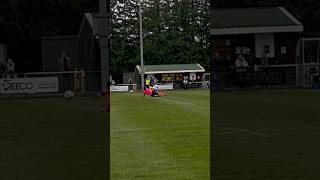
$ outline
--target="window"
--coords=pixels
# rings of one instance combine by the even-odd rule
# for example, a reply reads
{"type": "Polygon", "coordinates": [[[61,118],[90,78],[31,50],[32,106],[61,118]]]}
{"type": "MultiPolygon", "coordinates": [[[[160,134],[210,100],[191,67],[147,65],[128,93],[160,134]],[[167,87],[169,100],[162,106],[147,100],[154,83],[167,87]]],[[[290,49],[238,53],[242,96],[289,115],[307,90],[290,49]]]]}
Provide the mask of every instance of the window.
{"type": "Polygon", "coordinates": [[[168,81],[169,79],[169,78],[168,74],[162,74],[162,81],[168,81]]]}
{"type": "Polygon", "coordinates": [[[183,80],[182,75],[183,74],[175,74],[175,80],[178,81],[182,81],[183,80]]]}
{"type": "Polygon", "coordinates": [[[162,74],[162,81],[174,81],[175,79],[175,74],[162,74]]]}

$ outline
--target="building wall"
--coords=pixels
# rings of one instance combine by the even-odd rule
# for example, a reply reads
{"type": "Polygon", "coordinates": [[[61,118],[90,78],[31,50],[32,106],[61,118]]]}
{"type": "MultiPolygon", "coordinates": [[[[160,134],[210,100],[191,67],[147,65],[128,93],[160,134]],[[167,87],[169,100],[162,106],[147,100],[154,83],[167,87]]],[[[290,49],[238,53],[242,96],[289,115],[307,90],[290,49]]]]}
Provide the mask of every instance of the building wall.
{"type": "Polygon", "coordinates": [[[92,91],[99,91],[101,85],[100,81],[101,77],[100,72],[100,64],[99,55],[97,58],[97,54],[101,51],[99,51],[99,47],[96,44],[93,37],[93,31],[90,24],[89,23],[85,17],[83,20],[82,26],[81,26],[78,38],[79,38],[78,42],[79,50],[79,57],[81,68],[83,68],[86,72],[86,82],[87,90],[92,91]]]}
{"type": "Polygon", "coordinates": [[[218,53],[224,58],[231,61],[232,65],[239,54],[246,54],[249,64],[254,64],[254,58],[255,46],[255,42],[254,35],[229,35],[227,36],[215,36],[213,40],[213,49],[212,51],[214,56],[214,53],[218,53]],[[247,54],[248,50],[249,51],[251,52],[247,54]]]}
{"type": "Polygon", "coordinates": [[[81,66],[86,70],[92,71],[99,70],[100,68],[100,61],[97,62],[96,57],[96,55],[94,51],[95,46],[94,41],[92,28],[91,27],[87,20],[88,19],[84,19],[82,24],[81,29],[79,33],[79,50],[80,48],[79,55],[81,66]]]}
{"type": "Polygon", "coordinates": [[[239,35],[219,36],[215,36],[212,41],[213,43],[212,50],[212,54],[214,57],[214,53],[219,52],[221,56],[226,59],[230,58],[233,64],[239,53],[240,54],[244,54],[250,65],[260,62],[261,55],[266,45],[269,47],[269,54],[267,54],[270,64],[288,64],[295,63],[296,55],[296,46],[299,38],[299,34],[295,33],[274,33],[276,34],[239,35]],[[249,54],[243,53],[247,50],[251,50],[249,54]]]}
{"type": "Polygon", "coordinates": [[[277,33],[279,34],[275,34],[275,51],[277,59],[275,60],[281,64],[292,64],[297,62],[295,62],[296,58],[296,48],[299,38],[299,34],[295,33],[277,33]]]}
{"type": "Polygon", "coordinates": [[[255,41],[254,39],[255,45],[255,58],[259,58],[258,59],[262,57],[262,54],[265,54],[268,58],[272,59],[276,59],[275,48],[275,35],[272,33],[268,33],[264,34],[256,34],[254,35],[255,41]]]}
{"type": "MultiPolygon", "coordinates": [[[[95,91],[100,90],[101,83],[100,82],[101,77],[100,70],[101,72],[100,57],[100,49],[98,41],[94,39],[94,31],[99,32],[100,27],[104,27],[101,29],[107,31],[103,33],[110,33],[111,27],[109,26],[105,27],[105,25],[101,26],[95,23],[97,17],[92,16],[93,18],[90,23],[90,17],[89,20],[85,14],[78,34],[73,36],[64,36],[42,37],[42,60],[43,64],[42,71],[58,71],[58,60],[60,57],[62,51],[66,51],[69,57],[71,57],[71,63],[73,68],[82,69],[86,70],[86,80],[87,90],[91,91],[95,91]],[[96,26],[98,27],[91,27],[96,26]]],[[[103,22],[110,21],[110,16],[109,14],[103,19],[103,22]]]]}
{"type": "Polygon", "coordinates": [[[54,36],[52,37],[43,37],[42,40],[42,70],[45,71],[59,71],[58,65],[58,61],[61,56],[61,52],[64,50],[71,59],[71,64],[72,68],[79,68],[80,65],[78,51],[78,47],[77,36],[54,36]]]}
{"type": "Polygon", "coordinates": [[[0,44],[0,63],[4,63],[3,64],[7,61],[7,45],[5,44],[0,44]]]}
{"type": "Polygon", "coordinates": [[[125,84],[129,84],[129,80],[131,79],[132,83],[136,83],[135,74],[136,73],[123,73],[123,82],[121,83],[125,84]]]}

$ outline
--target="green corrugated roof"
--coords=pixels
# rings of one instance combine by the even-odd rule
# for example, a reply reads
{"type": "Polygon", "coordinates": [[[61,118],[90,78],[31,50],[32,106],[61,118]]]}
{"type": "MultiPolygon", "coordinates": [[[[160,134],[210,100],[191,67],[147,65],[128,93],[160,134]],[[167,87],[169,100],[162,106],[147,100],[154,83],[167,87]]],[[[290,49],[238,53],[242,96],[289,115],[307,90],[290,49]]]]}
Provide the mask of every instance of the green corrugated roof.
{"type": "Polygon", "coordinates": [[[277,7],[263,7],[259,8],[223,8],[219,9],[219,8],[213,10],[213,28],[226,28],[247,27],[270,26],[279,26],[298,25],[298,23],[293,20],[293,16],[284,9],[277,7]]]}
{"type": "MultiPolygon", "coordinates": [[[[157,72],[166,71],[173,71],[171,72],[178,71],[204,71],[203,67],[200,66],[202,65],[196,64],[167,64],[165,65],[144,65],[145,73],[157,72]]],[[[138,69],[140,69],[140,66],[138,66],[138,69]]]]}

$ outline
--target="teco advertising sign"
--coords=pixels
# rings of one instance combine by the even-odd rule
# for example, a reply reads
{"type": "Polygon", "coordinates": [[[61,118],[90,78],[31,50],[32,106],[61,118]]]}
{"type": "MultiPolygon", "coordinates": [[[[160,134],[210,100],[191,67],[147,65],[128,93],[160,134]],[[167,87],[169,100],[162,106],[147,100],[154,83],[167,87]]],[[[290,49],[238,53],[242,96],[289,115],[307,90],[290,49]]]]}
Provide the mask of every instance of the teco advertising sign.
{"type": "Polygon", "coordinates": [[[56,77],[47,77],[43,78],[16,78],[0,79],[0,94],[8,94],[27,93],[27,94],[34,93],[44,93],[57,92],[59,91],[58,84],[58,78],[56,77]]]}

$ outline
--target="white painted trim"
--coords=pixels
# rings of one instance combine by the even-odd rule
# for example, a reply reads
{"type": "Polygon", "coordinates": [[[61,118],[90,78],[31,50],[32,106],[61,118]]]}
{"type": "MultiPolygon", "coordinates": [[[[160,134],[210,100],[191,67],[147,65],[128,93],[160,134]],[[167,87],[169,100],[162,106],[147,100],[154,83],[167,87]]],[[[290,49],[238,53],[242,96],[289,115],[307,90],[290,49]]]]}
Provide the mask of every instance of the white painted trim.
{"type": "Polygon", "coordinates": [[[198,63],[197,64],[202,70],[206,70],[198,63]]]}
{"type": "Polygon", "coordinates": [[[290,25],[288,26],[270,26],[252,27],[246,27],[228,28],[212,28],[210,34],[213,35],[221,35],[240,34],[250,34],[267,33],[271,33],[290,32],[303,32],[304,28],[303,25],[290,25]]]}
{"type": "MultiPolygon", "coordinates": [[[[205,70],[198,62],[197,64],[199,68],[200,66],[201,70],[180,70],[164,71],[145,71],[144,75],[145,74],[154,74],[169,73],[181,73],[196,72],[205,72],[205,70]]],[[[136,69],[137,68],[139,73],[141,72],[140,70],[140,66],[138,65],[136,65],[136,69]]]]}
{"type": "Polygon", "coordinates": [[[316,37],[312,38],[302,38],[302,41],[311,41],[320,40],[320,37],[316,37]]]}
{"type": "Polygon", "coordinates": [[[138,70],[139,74],[141,74],[140,67],[139,65],[136,65],[136,67],[138,70]]]}
{"type": "Polygon", "coordinates": [[[145,74],[156,74],[171,73],[182,73],[197,72],[205,72],[205,70],[175,70],[171,71],[153,71],[145,72],[145,74]]]}
{"type": "Polygon", "coordinates": [[[279,7],[277,8],[281,11],[289,18],[296,24],[298,25],[302,25],[302,23],[297,19],[288,11],[284,8],[283,7],[279,7]]]}
{"type": "MultiPolygon", "coordinates": [[[[298,65],[296,64],[280,64],[278,65],[270,65],[266,67],[269,67],[275,68],[288,67],[295,67],[298,65]]],[[[257,66],[257,67],[262,68],[260,67],[264,67],[266,66],[259,66],[261,65],[257,66]]]]}
{"type": "Polygon", "coordinates": [[[51,75],[66,74],[72,74],[81,73],[84,71],[58,71],[56,72],[34,72],[24,73],[24,75],[51,75]]]}
{"type": "Polygon", "coordinates": [[[256,34],[254,35],[255,43],[255,57],[257,58],[261,58],[261,54],[264,53],[264,45],[268,45],[269,47],[269,53],[268,53],[265,55],[269,58],[274,58],[275,56],[275,41],[274,34],[272,33],[268,34],[256,34]]]}
{"type": "Polygon", "coordinates": [[[93,17],[91,13],[86,13],[84,14],[87,20],[91,27],[91,28],[95,28],[93,26],[93,17]]]}
{"type": "MultiPolygon", "coordinates": [[[[302,63],[300,64],[284,64],[272,65],[266,66],[269,67],[273,67],[275,68],[280,67],[278,68],[285,67],[295,67],[299,65],[304,65],[308,66],[313,65],[320,65],[320,63],[302,63]]],[[[264,67],[262,66],[257,66],[260,67],[264,67]]]]}

